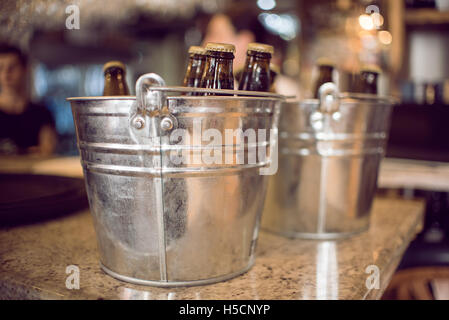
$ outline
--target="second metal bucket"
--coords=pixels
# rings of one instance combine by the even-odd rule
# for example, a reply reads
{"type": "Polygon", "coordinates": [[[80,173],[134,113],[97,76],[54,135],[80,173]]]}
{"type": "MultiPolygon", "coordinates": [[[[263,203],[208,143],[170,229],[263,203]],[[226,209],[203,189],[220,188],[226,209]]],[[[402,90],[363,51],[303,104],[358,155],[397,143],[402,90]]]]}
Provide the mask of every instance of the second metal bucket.
{"type": "Polygon", "coordinates": [[[124,97],[70,98],[91,211],[93,218],[102,268],[107,273],[121,280],[144,285],[169,286],[200,285],[224,280],[245,272],[254,263],[254,254],[268,178],[260,170],[270,166],[271,161],[269,131],[277,129],[280,96],[270,94],[239,91],[198,89],[178,87],[165,87],[163,80],[155,74],[146,74],[136,82],[136,97],[124,97]],[[254,143],[242,143],[242,149],[263,148],[266,152],[267,158],[251,163],[237,162],[238,150],[231,143],[230,148],[220,140],[211,145],[212,136],[224,135],[227,130],[267,130],[267,134],[254,143]],[[212,147],[230,161],[205,162],[204,157],[195,162],[195,156],[206,154],[212,147]],[[186,92],[198,92],[221,95],[205,96],[187,96],[186,92]],[[178,155],[192,156],[190,161],[183,161],[178,155]],[[174,92],[185,94],[175,96],[174,92]],[[194,135],[197,129],[200,136],[194,135]]]}
{"type": "Polygon", "coordinates": [[[376,188],[378,172],[388,135],[392,105],[391,99],[366,94],[339,94],[332,82],[321,86],[321,99],[287,102],[282,104],[279,128],[279,169],[276,175],[270,178],[262,224],[262,228],[287,237],[314,239],[334,239],[346,237],[369,228],[370,211],[376,188]]]}

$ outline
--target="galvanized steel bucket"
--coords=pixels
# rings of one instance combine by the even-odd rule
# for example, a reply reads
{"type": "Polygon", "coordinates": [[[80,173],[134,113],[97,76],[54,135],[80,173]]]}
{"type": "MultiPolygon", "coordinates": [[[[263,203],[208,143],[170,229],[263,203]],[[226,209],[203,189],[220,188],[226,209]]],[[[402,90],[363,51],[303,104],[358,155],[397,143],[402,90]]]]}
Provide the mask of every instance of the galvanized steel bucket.
{"type": "Polygon", "coordinates": [[[276,131],[281,97],[273,94],[241,91],[200,89],[180,87],[166,87],[163,80],[155,74],[146,74],[136,82],[136,97],[70,98],[90,205],[97,237],[101,266],[105,272],[121,280],[144,285],[171,286],[199,285],[225,280],[247,271],[252,265],[268,177],[259,171],[271,165],[271,138],[267,137],[252,145],[246,142],[241,146],[246,150],[257,147],[265,149],[267,157],[254,163],[239,163],[236,159],[237,149],[220,144],[218,148],[232,160],[222,164],[188,163],[173,161],[172,156],[180,153],[193,157],[211,148],[209,141],[184,141],[174,134],[177,128],[194,135],[195,121],[200,121],[200,129],[215,129],[215,133],[222,133],[227,129],[263,129],[276,131]],[[174,92],[226,93],[230,96],[173,96],[174,92]]]}
{"type": "Polygon", "coordinates": [[[339,94],[334,84],[326,83],[320,89],[320,100],[316,99],[297,101],[288,101],[282,104],[279,126],[279,170],[275,176],[270,177],[266,203],[261,228],[287,237],[313,239],[336,239],[346,237],[368,229],[371,207],[377,184],[377,179],[380,162],[383,156],[388,135],[393,101],[389,98],[381,98],[375,95],[365,94],[339,94]]]}

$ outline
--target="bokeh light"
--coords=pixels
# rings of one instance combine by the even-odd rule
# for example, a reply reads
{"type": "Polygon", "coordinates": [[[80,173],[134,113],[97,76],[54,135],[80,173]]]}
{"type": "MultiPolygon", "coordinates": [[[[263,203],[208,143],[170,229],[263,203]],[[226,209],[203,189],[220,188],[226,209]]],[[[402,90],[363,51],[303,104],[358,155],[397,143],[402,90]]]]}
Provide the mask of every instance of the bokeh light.
{"type": "Polygon", "coordinates": [[[378,33],[378,37],[380,42],[385,45],[390,45],[392,42],[392,36],[390,32],[388,31],[383,30],[378,33]]]}
{"type": "Polygon", "coordinates": [[[374,28],[374,22],[371,16],[366,14],[363,14],[359,16],[359,23],[361,27],[365,30],[373,30],[374,28]]]}
{"type": "Polygon", "coordinates": [[[283,39],[288,41],[293,39],[296,37],[299,30],[299,23],[298,19],[294,16],[290,14],[283,14],[265,13],[261,13],[258,17],[261,22],[267,30],[274,34],[278,35],[283,39]]]}
{"type": "Polygon", "coordinates": [[[270,10],[274,9],[276,5],[276,1],[274,0],[258,0],[257,3],[258,7],[263,10],[270,10]]]}
{"type": "Polygon", "coordinates": [[[374,26],[378,28],[382,26],[384,23],[384,19],[382,15],[379,13],[375,12],[371,14],[371,19],[373,20],[374,26]]]}

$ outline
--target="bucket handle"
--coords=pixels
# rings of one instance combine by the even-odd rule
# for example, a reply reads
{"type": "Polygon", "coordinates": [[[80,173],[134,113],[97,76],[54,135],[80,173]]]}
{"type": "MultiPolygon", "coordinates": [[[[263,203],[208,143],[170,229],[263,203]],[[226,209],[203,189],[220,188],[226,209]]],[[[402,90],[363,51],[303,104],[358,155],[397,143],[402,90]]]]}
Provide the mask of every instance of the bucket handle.
{"type": "MultiPolygon", "coordinates": [[[[156,88],[165,87],[165,82],[162,77],[154,73],[150,73],[140,76],[136,83],[136,103],[131,118],[131,124],[134,129],[140,130],[144,128],[148,119],[148,117],[153,119],[152,124],[155,126],[154,119],[163,117],[157,121],[157,126],[159,126],[163,133],[169,132],[177,126],[177,122],[176,118],[164,109],[165,99],[166,101],[166,95],[164,90],[156,90],[156,88]]],[[[160,131],[154,127],[155,133],[160,131]]]]}
{"type": "Polygon", "coordinates": [[[324,114],[331,114],[337,112],[339,109],[339,93],[336,85],[331,82],[327,82],[320,86],[319,91],[319,111],[324,114]]]}
{"type": "Polygon", "coordinates": [[[158,87],[165,86],[165,81],[158,75],[154,73],[148,73],[140,76],[136,83],[136,89],[137,111],[141,114],[145,116],[146,112],[152,113],[162,109],[165,98],[165,93],[161,91],[151,90],[151,87],[158,87]]]}
{"type": "Polygon", "coordinates": [[[331,117],[337,119],[335,116],[339,110],[339,95],[337,87],[333,82],[327,82],[320,86],[319,91],[319,104],[317,110],[313,112],[310,116],[310,123],[312,128],[317,132],[321,132],[324,130],[330,130],[329,122],[331,117]]]}

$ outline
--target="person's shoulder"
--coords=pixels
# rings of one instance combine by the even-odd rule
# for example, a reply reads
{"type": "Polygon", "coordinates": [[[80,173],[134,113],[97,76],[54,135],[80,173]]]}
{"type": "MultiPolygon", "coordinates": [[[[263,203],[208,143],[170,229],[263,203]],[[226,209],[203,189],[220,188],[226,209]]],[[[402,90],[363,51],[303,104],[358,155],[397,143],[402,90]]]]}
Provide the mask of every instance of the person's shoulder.
{"type": "Polygon", "coordinates": [[[34,112],[37,111],[46,112],[50,112],[47,107],[43,103],[39,102],[29,102],[28,109],[29,110],[34,112]]]}
{"type": "Polygon", "coordinates": [[[54,120],[52,115],[48,108],[42,103],[40,102],[30,102],[28,108],[27,113],[38,119],[42,119],[44,123],[53,124],[54,120]]]}

